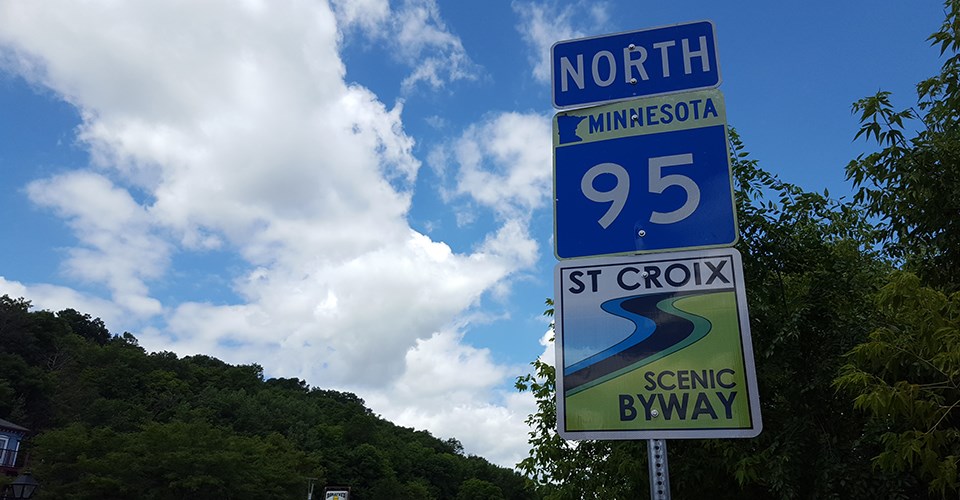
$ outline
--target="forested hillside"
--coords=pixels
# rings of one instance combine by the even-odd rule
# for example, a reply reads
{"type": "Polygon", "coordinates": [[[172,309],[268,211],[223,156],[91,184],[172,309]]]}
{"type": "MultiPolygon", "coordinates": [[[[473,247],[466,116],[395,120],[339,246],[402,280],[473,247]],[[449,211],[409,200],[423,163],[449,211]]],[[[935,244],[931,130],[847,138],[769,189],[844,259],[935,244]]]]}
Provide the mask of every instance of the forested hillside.
{"type": "Polygon", "coordinates": [[[413,498],[487,499],[492,498],[532,498],[524,479],[511,470],[492,465],[483,458],[465,455],[456,439],[441,440],[425,432],[397,426],[373,414],[355,394],[313,388],[298,379],[266,378],[258,365],[234,366],[204,355],[180,358],[171,352],[146,353],[132,334],[112,335],[100,320],[71,309],[56,312],[31,310],[29,301],[0,295],[0,417],[31,429],[28,467],[42,484],[38,498],[157,499],[176,498],[259,499],[306,498],[308,476],[316,479],[320,492],[324,484],[351,486],[354,499],[413,498]]]}

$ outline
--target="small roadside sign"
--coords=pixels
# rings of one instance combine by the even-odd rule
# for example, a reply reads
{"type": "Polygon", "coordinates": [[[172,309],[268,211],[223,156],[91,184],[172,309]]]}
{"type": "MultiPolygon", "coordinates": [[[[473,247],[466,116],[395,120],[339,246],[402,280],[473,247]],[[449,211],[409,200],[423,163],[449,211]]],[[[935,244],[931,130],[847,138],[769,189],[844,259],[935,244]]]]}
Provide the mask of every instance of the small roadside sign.
{"type": "Polygon", "coordinates": [[[559,110],[643,96],[647,96],[718,87],[721,81],[714,25],[708,20],[669,26],[558,42],[551,47],[551,62],[553,105],[559,110]]]}
{"type": "Polygon", "coordinates": [[[556,368],[559,435],[567,439],[627,439],[744,438],[758,436],[762,427],[740,252],[727,248],[626,257],[610,257],[561,261],[555,269],[556,368]]]}
{"type": "Polygon", "coordinates": [[[327,487],[325,489],[324,496],[325,500],[350,500],[350,489],[342,487],[327,487]]]}
{"type": "Polygon", "coordinates": [[[639,99],[557,113],[553,123],[554,167],[555,252],[558,259],[606,255],[630,254],[734,245],[738,237],[731,167],[729,161],[724,98],[718,89],[639,99]]]}

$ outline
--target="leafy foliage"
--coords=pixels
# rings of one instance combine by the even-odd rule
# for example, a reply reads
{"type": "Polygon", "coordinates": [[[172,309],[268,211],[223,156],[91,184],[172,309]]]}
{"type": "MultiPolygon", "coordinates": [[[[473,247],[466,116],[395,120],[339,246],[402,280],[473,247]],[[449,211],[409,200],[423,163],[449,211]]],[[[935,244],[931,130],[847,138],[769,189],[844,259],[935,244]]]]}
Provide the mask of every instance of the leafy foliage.
{"type": "MultiPolygon", "coordinates": [[[[856,209],[824,195],[806,192],[760,169],[748,155],[735,131],[731,131],[732,163],[736,177],[741,243],[765,432],[754,440],[698,440],[670,441],[671,486],[678,498],[861,498],[879,495],[888,498],[922,498],[923,492],[908,474],[884,474],[871,468],[869,457],[880,447],[879,433],[864,433],[865,418],[854,413],[848,401],[831,387],[844,354],[866,338],[877,314],[871,299],[891,267],[859,242],[871,237],[873,228],[856,209]]],[[[538,401],[538,412],[530,416],[532,454],[519,466],[523,472],[538,480],[547,498],[640,497],[648,495],[645,443],[609,441],[567,443],[556,435],[554,368],[537,360],[534,373],[518,379],[518,390],[530,390],[538,401]]]]}
{"type": "Polygon", "coordinates": [[[36,470],[43,481],[44,496],[60,498],[133,498],[160,499],[193,497],[208,498],[278,498],[300,490],[303,483],[302,477],[295,472],[310,462],[305,453],[295,449],[291,442],[277,433],[264,437],[239,435],[203,422],[175,422],[166,423],[149,423],[139,430],[131,432],[117,432],[109,428],[91,428],[83,424],[76,424],[43,433],[37,439],[33,452],[45,460],[36,470]]]}
{"type": "Polygon", "coordinates": [[[912,496],[910,478],[877,474],[862,457],[873,452],[877,436],[863,432],[863,419],[853,413],[847,400],[833,391],[832,382],[842,362],[842,355],[865,339],[877,315],[871,299],[891,267],[861,243],[873,237],[873,228],[856,207],[820,194],[806,192],[763,171],[749,156],[734,131],[731,135],[732,164],[735,174],[742,235],[741,245],[764,426],[764,432],[755,440],[714,443],[737,460],[732,472],[739,486],[761,497],[802,498],[861,498],[883,493],[884,497],[912,496]]]}
{"type": "Polygon", "coordinates": [[[884,449],[876,458],[876,463],[884,470],[895,472],[916,471],[932,490],[941,494],[956,493],[960,488],[957,467],[960,456],[960,320],[960,292],[949,297],[936,290],[923,286],[915,275],[900,272],[895,275],[878,296],[878,305],[883,314],[883,326],[871,332],[869,341],[857,346],[850,354],[850,362],[844,366],[836,382],[838,387],[857,394],[853,405],[864,410],[886,426],[882,438],[884,449]]]}
{"type": "Polygon", "coordinates": [[[886,91],[856,102],[853,109],[860,112],[861,128],[857,136],[875,141],[882,149],[851,162],[846,173],[859,188],[857,199],[865,203],[869,214],[880,218],[883,231],[876,240],[884,252],[902,262],[904,271],[893,275],[876,300],[881,317],[867,341],[853,349],[835,385],[853,398],[854,405],[872,417],[865,428],[882,433],[882,449],[872,460],[885,473],[911,473],[925,481],[931,494],[955,497],[960,487],[957,470],[960,459],[960,432],[958,428],[960,353],[957,292],[960,288],[960,155],[960,0],[945,1],[946,18],[940,30],[928,38],[946,58],[938,75],[918,83],[918,107],[895,112],[886,91]],[[908,125],[919,121],[919,130],[913,133],[908,125]]]}
{"type": "Polygon", "coordinates": [[[864,203],[868,214],[881,219],[877,240],[889,255],[904,262],[905,268],[918,274],[924,282],[951,290],[960,287],[960,140],[960,12],[960,0],[948,0],[945,4],[946,18],[941,29],[928,38],[947,57],[939,75],[918,83],[918,107],[894,111],[889,92],[882,91],[854,103],[853,110],[860,114],[861,127],[856,136],[875,141],[882,150],[866,155],[861,155],[847,166],[847,175],[859,189],[854,200],[864,203]],[[908,140],[913,124],[920,128],[908,140]]]}
{"type": "Polygon", "coordinates": [[[505,498],[516,499],[535,498],[525,479],[513,471],[493,465],[479,457],[463,455],[463,446],[455,439],[440,440],[425,432],[399,427],[373,414],[355,394],[312,388],[299,379],[266,379],[258,365],[230,365],[212,357],[200,355],[181,358],[170,352],[146,353],[130,333],[112,337],[100,320],[70,309],[56,313],[31,311],[29,300],[0,297],[0,417],[31,428],[36,434],[28,441],[31,470],[43,486],[39,498],[225,498],[295,498],[305,493],[308,477],[318,478],[318,484],[351,485],[354,498],[505,498]]]}

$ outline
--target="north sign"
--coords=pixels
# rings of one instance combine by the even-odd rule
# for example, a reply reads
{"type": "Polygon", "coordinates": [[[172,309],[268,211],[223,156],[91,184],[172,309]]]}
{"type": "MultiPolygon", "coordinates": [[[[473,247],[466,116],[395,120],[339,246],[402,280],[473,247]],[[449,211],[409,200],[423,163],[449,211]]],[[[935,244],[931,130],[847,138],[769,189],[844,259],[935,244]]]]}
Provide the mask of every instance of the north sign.
{"type": "Polygon", "coordinates": [[[557,42],[551,49],[551,61],[553,105],[560,110],[637,97],[711,88],[716,88],[721,82],[714,25],[709,20],[671,26],[557,42]]]}
{"type": "Polygon", "coordinates": [[[555,298],[558,431],[565,439],[650,439],[755,437],[762,427],[740,254],[734,249],[714,249],[628,257],[609,257],[559,262],[555,269],[555,298]]]}
{"type": "Polygon", "coordinates": [[[724,101],[718,89],[617,102],[607,105],[557,113],[553,123],[554,164],[555,254],[560,259],[606,255],[633,254],[683,249],[731,246],[738,240],[724,101]]]}

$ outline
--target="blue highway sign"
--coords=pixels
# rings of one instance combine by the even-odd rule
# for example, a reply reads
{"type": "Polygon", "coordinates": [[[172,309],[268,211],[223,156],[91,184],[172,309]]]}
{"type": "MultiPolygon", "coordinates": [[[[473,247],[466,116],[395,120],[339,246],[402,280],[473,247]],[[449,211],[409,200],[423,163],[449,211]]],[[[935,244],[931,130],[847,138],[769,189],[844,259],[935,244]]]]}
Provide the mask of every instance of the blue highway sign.
{"type": "Polygon", "coordinates": [[[709,20],[685,24],[557,42],[551,49],[551,61],[553,104],[559,110],[643,96],[651,96],[684,91],[715,88],[721,83],[714,26],[709,20]]]}
{"type": "Polygon", "coordinates": [[[644,253],[683,249],[729,246],[735,244],[738,238],[723,96],[718,89],[617,102],[607,105],[558,113],[553,122],[554,164],[555,254],[560,259],[594,256],[644,253]]]}

